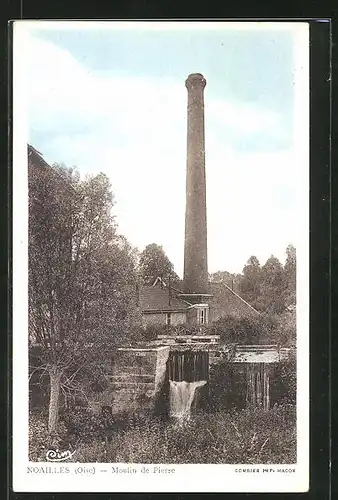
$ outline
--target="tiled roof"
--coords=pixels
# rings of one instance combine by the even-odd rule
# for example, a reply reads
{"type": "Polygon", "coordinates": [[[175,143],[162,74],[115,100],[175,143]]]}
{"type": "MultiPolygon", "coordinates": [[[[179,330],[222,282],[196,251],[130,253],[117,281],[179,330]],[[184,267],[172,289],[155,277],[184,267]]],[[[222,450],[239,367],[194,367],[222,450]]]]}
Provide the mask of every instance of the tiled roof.
{"type": "Polygon", "coordinates": [[[260,314],[257,310],[236,293],[228,286],[221,282],[214,282],[210,284],[210,292],[213,294],[212,305],[221,311],[222,309],[222,315],[232,315],[243,316],[249,313],[250,314],[255,316],[259,316],[260,314]]]}
{"type": "Polygon", "coordinates": [[[189,304],[181,300],[176,298],[173,293],[169,301],[169,287],[162,287],[161,284],[157,284],[154,286],[142,286],[140,289],[139,299],[142,312],[147,312],[174,311],[184,311],[189,308],[189,304]]]}
{"type": "MultiPolygon", "coordinates": [[[[185,311],[192,305],[188,302],[178,297],[178,294],[183,292],[170,286],[171,292],[171,298],[169,302],[169,287],[158,277],[152,286],[142,286],[139,295],[139,301],[142,313],[174,311],[185,311]]],[[[213,308],[219,309],[220,315],[233,314],[242,316],[250,313],[256,315],[261,314],[229,287],[221,282],[215,282],[209,284],[212,297],[210,304],[213,308]]]]}

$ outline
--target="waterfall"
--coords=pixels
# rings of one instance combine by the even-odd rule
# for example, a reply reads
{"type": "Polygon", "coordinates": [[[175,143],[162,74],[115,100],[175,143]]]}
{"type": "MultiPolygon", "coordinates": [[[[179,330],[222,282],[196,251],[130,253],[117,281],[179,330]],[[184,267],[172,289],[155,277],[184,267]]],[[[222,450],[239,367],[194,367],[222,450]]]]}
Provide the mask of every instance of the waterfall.
{"type": "Polygon", "coordinates": [[[204,386],[208,381],[202,380],[193,382],[179,381],[174,381],[170,380],[170,416],[177,418],[182,422],[189,420],[192,406],[193,402],[196,401],[196,397],[198,392],[198,388],[204,386]]]}
{"type": "Polygon", "coordinates": [[[179,419],[181,422],[189,420],[192,406],[197,404],[197,397],[202,386],[206,385],[209,378],[209,356],[207,351],[192,351],[177,351],[171,352],[168,365],[170,389],[169,395],[170,415],[179,419]]]}
{"type": "Polygon", "coordinates": [[[247,367],[247,402],[256,406],[261,406],[265,409],[269,409],[270,405],[270,378],[267,369],[266,365],[263,363],[249,363],[247,367]]]}

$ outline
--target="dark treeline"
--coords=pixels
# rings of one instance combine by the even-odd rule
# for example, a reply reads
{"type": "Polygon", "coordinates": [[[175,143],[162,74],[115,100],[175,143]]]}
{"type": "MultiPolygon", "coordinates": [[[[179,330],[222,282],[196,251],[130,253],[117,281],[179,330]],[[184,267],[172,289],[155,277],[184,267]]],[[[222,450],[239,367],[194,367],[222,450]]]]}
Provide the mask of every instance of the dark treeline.
{"type": "Polygon", "coordinates": [[[284,267],[273,254],[262,266],[256,256],[251,256],[244,267],[241,274],[233,274],[226,271],[219,271],[210,275],[211,281],[222,281],[233,289],[237,293],[260,312],[272,314],[280,314],[288,308],[296,305],[296,249],[291,243],[286,249],[286,259],[284,267]]]}
{"type": "MultiPolygon", "coordinates": [[[[262,266],[256,256],[251,256],[244,267],[242,273],[234,274],[227,271],[220,271],[210,274],[210,281],[221,281],[230,287],[251,305],[260,312],[271,314],[282,314],[288,307],[296,305],[296,249],[291,243],[286,249],[286,260],[284,266],[273,254],[262,266]]],[[[181,287],[182,283],[174,270],[174,266],[165,253],[162,246],[153,243],[146,246],[140,255],[139,264],[139,278],[143,284],[152,285],[158,276],[167,281],[170,277],[173,286],[181,287]]]]}

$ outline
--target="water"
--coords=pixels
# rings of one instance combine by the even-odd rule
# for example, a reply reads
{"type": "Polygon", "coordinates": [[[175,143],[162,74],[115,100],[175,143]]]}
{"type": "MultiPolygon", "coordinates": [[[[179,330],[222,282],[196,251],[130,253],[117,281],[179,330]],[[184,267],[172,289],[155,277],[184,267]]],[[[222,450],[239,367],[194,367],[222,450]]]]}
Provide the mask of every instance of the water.
{"type": "Polygon", "coordinates": [[[207,351],[193,350],[185,350],[181,351],[175,351],[171,352],[168,365],[170,386],[169,398],[170,410],[170,416],[176,418],[180,424],[190,419],[192,407],[196,406],[200,388],[206,384],[209,378],[209,356],[207,351]]]}
{"type": "Polygon", "coordinates": [[[192,382],[182,381],[176,381],[170,380],[170,391],[169,395],[170,403],[170,416],[176,418],[181,422],[189,421],[191,412],[191,408],[197,397],[199,389],[207,383],[206,379],[192,382]]]}

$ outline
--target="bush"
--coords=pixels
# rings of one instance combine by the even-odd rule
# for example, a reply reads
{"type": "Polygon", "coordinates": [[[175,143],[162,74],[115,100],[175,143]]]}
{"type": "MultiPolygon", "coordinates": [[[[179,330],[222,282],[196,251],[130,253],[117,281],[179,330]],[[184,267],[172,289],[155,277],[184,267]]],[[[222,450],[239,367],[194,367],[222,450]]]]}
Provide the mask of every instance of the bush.
{"type": "Polygon", "coordinates": [[[85,462],[156,463],[210,463],[215,464],[230,463],[246,463],[250,464],[259,463],[296,463],[296,424],[295,407],[291,405],[280,405],[268,410],[250,407],[240,411],[218,411],[211,413],[204,412],[196,415],[188,423],[180,425],[176,422],[169,422],[165,424],[159,419],[143,419],[114,434],[111,441],[106,444],[95,441],[91,443],[84,443],[77,449],[77,460],[85,462]]]}
{"type": "Polygon", "coordinates": [[[222,317],[215,322],[207,326],[193,325],[178,325],[174,326],[156,325],[149,325],[143,330],[142,335],[144,342],[152,341],[157,339],[158,335],[201,335],[205,334],[214,335],[220,335],[221,342],[225,344],[231,343],[246,344],[274,344],[286,346],[294,345],[296,336],[296,324],[291,313],[286,312],[282,314],[261,314],[251,318],[240,318],[230,315],[222,317]]]}
{"type": "Polygon", "coordinates": [[[105,440],[110,439],[117,426],[113,417],[108,407],[103,407],[103,411],[98,414],[92,412],[85,407],[81,406],[76,406],[65,411],[60,415],[60,421],[64,424],[66,431],[66,435],[68,439],[74,446],[79,440],[84,443],[93,441],[93,439],[100,440],[105,440]]]}
{"type": "MultiPolygon", "coordinates": [[[[59,449],[77,450],[73,459],[80,462],[141,463],[170,463],[174,464],[195,463],[227,464],[240,463],[248,464],[261,463],[296,463],[296,407],[290,404],[282,404],[267,410],[255,407],[248,407],[242,410],[218,410],[196,413],[187,424],[169,420],[165,422],[159,418],[152,418],[146,415],[121,415],[116,418],[108,439],[104,424],[105,415],[93,415],[81,409],[75,409],[60,421],[60,440],[59,449]],[[68,417],[68,427],[65,426],[68,417]]],[[[48,445],[47,418],[40,414],[31,414],[29,430],[30,445],[29,456],[31,461],[44,461],[48,445]]]]}
{"type": "Polygon", "coordinates": [[[59,426],[58,435],[51,440],[51,437],[48,432],[48,418],[45,412],[30,412],[29,419],[29,460],[33,462],[46,461],[46,454],[47,450],[52,448],[55,445],[65,446],[66,429],[62,422],[59,422],[59,426]]]}
{"type": "Polygon", "coordinates": [[[237,318],[233,316],[227,316],[221,318],[213,324],[210,328],[212,334],[220,335],[220,339],[222,343],[254,344],[258,343],[264,326],[264,322],[260,317],[256,318],[237,318]]]}
{"type": "Polygon", "coordinates": [[[233,364],[223,360],[222,362],[210,365],[210,377],[208,398],[214,409],[220,410],[223,409],[229,409],[236,404],[240,408],[244,406],[241,400],[246,392],[244,388],[239,388],[240,379],[236,378],[236,382],[234,382],[235,379],[234,368],[233,364]],[[236,387],[233,387],[235,383],[236,387]]]}
{"type": "Polygon", "coordinates": [[[223,317],[210,326],[210,333],[220,335],[221,343],[256,344],[273,344],[285,346],[292,346],[296,337],[296,324],[291,321],[288,314],[283,315],[274,315],[262,314],[254,318],[238,318],[231,316],[223,317]]]}
{"type": "Polygon", "coordinates": [[[292,352],[287,360],[282,362],[277,365],[273,383],[272,388],[272,397],[275,401],[280,400],[284,401],[287,404],[296,404],[297,385],[297,372],[296,353],[292,352]]]}
{"type": "Polygon", "coordinates": [[[45,455],[48,448],[48,430],[47,421],[46,417],[38,413],[31,413],[29,419],[29,460],[35,462],[41,461],[45,461],[45,455]]]}

